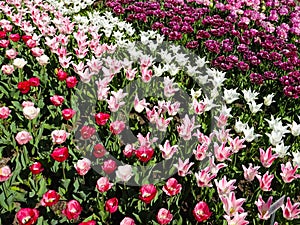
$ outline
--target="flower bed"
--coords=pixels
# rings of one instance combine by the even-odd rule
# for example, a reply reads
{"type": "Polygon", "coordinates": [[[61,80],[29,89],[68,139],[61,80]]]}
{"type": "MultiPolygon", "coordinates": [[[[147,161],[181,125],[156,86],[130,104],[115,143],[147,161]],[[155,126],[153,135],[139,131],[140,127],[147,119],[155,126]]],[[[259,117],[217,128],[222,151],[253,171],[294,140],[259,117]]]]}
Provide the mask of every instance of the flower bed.
{"type": "Polygon", "coordinates": [[[146,3],[118,2],[106,2],[120,18],[115,17],[101,3],[97,5],[94,1],[69,2],[76,6],[75,13],[67,9],[68,2],[16,1],[0,2],[0,59],[1,65],[0,92],[0,183],[0,224],[194,224],[198,223],[209,224],[221,223],[226,224],[296,224],[299,220],[299,161],[300,131],[298,89],[297,8],[293,2],[265,3],[265,9],[254,2],[234,2],[212,5],[208,2],[166,1],[163,7],[157,2],[146,3]],[[283,22],[289,25],[288,38],[278,32],[285,28],[283,22]],[[269,29],[270,21],[275,24],[275,36],[269,29]],[[283,19],[274,20],[277,14],[270,9],[278,10],[283,19]],[[270,62],[281,61],[287,68],[270,62]],[[265,10],[267,15],[265,19],[258,10],[265,10]],[[252,10],[244,10],[241,15],[242,7],[252,7],[252,10]],[[156,31],[146,30],[149,23],[156,31]],[[284,9],[294,12],[284,16],[284,9]],[[134,18],[140,21],[130,24],[134,18]],[[281,83],[285,86],[283,95],[281,83]],[[134,10],[135,14],[126,15],[134,10]]]}

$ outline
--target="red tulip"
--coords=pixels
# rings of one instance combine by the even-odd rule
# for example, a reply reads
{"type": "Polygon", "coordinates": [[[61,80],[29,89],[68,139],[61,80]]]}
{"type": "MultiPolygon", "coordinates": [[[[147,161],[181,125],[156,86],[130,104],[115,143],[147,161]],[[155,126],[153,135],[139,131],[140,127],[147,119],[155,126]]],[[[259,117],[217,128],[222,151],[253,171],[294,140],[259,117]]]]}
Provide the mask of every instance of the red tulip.
{"type": "Polygon", "coordinates": [[[59,162],[61,162],[65,161],[68,157],[69,156],[68,149],[67,147],[64,147],[60,148],[55,148],[51,154],[51,157],[55,160],[59,162]]]}
{"type": "Polygon", "coordinates": [[[40,85],[40,81],[38,77],[33,77],[28,80],[30,84],[30,86],[37,87],[40,85]]]}
{"type": "Polygon", "coordinates": [[[67,72],[63,71],[62,69],[58,69],[57,73],[56,74],[59,81],[63,81],[67,79],[68,75],[67,72]]]}
{"type": "Polygon", "coordinates": [[[30,90],[30,86],[31,86],[29,81],[22,81],[24,82],[19,82],[18,84],[18,88],[21,93],[24,94],[28,93],[30,90]]]}
{"type": "Polygon", "coordinates": [[[150,147],[142,146],[136,150],[135,153],[135,154],[137,157],[141,162],[148,162],[152,157],[154,153],[154,150],[150,147]]]}
{"type": "Polygon", "coordinates": [[[50,206],[48,207],[55,205],[59,200],[60,199],[60,195],[54,190],[50,190],[46,192],[43,196],[41,202],[40,202],[42,206],[50,206]]]}
{"type": "Polygon", "coordinates": [[[68,88],[74,88],[78,82],[76,77],[75,76],[71,76],[70,78],[69,76],[66,80],[66,84],[68,88]]]}
{"type": "Polygon", "coordinates": [[[0,31],[0,39],[4,39],[6,36],[6,32],[4,31],[0,31]]]}
{"type": "Polygon", "coordinates": [[[30,225],[35,224],[39,216],[39,211],[36,209],[27,208],[23,208],[19,210],[16,215],[18,221],[20,225],[30,225]]]}
{"type": "Polygon", "coordinates": [[[144,202],[147,204],[151,202],[156,195],[157,191],[156,187],[152,184],[145,184],[147,185],[143,185],[140,189],[140,194],[139,198],[144,202]]]}
{"type": "Polygon", "coordinates": [[[32,173],[33,174],[37,174],[41,173],[44,169],[41,163],[39,162],[34,162],[29,168],[32,173]]]}
{"type": "Polygon", "coordinates": [[[20,39],[21,38],[19,34],[10,34],[9,39],[13,41],[14,42],[18,42],[20,39]]]}
{"type": "Polygon", "coordinates": [[[198,222],[201,222],[206,220],[210,217],[212,213],[211,213],[207,204],[208,203],[206,203],[202,201],[198,202],[200,203],[197,203],[193,211],[193,214],[195,218],[198,222]]]}
{"type": "Polygon", "coordinates": [[[62,212],[69,220],[73,219],[77,219],[79,216],[82,210],[82,208],[79,202],[75,200],[72,200],[68,202],[65,209],[62,212]]]}
{"type": "Polygon", "coordinates": [[[105,206],[106,211],[110,212],[108,213],[113,213],[117,211],[118,209],[118,199],[114,197],[115,198],[112,198],[106,201],[105,206]]]}
{"type": "Polygon", "coordinates": [[[106,154],[106,150],[104,146],[101,144],[96,144],[94,147],[93,155],[97,158],[101,158],[106,154]]]}
{"type": "Polygon", "coordinates": [[[95,115],[95,120],[97,124],[102,126],[105,125],[110,117],[110,115],[106,113],[104,113],[100,112],[95,115]]]}
{"type": "Polygon", "coordinates": [[[81,129],[81,135],[83,139],[88,139],[90,138],[95,134],[96,130],[94,127],[88,126],[83,126],[81,129]]]}
{"type": "Polygon", "coordinates": [[[65,109],[63,110],[62,111],[62,116],[65,120],[69,120],[70,119],[75,115],[76,111],[72,109],[65,109]]]}
{"type": "Polygon", "coordinates": [[[82,222],[78,225],[96,225],[96,222],[93,220],[91,220],[86,222],[82,222]]]}
{"type": "Polygon", "coordinates": [[[25,44],[28,40],[32,39],[32,36],[26,35],[24,35],[23,34],[22,39],[25,44]]]}

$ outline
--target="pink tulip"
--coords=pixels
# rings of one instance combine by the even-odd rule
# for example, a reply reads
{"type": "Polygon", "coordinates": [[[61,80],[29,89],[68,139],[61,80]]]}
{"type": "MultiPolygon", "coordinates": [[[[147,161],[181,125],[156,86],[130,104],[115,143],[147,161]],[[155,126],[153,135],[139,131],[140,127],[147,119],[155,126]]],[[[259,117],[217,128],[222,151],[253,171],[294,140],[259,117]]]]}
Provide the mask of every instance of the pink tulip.
{"type": "Polygon", "coordinates": [[[18,143],[18,144],[23,145],[28,143],[32,138],[32,137],[29,132],[25,131],[20,131],[22,132],[18,132],[15,138],[18,143]]]}
{"type": "Polygon", "coordinates": [[[270,189],[272,180],[274,177],[274,175],[269,175],[269,171],[268,171],[261,177],[260,175],[256,175],[257,179],[258,179],[260,184],[260,188],[264,191],[271,191],[272,189],[271,187],[270,189]]]}
{"type": "Polygon", "coordinates": [[[166,140],[164,146],[160,145],[159,146],[159,147],[162,152],[162,157],[167,160],[168,159],[170,159],[173,155],[173,154],[177,152],[177,149],[178,145],[171,146],[169,140],[166,140]]]}
{"type": "Polygon", "coordinates": [[[218,175],[214,174],[211,174],[210,169],[210,167],[206,167],[206,168],[202,170],[197,173],[195,173],[195,175],[198,187],[212,187],[212,184],[210,182],[218,175]]]}
{"type": "Polygon", "coordinates": [[[178,172],[178,175],[184,177],[188,174],[191,174],[192,172],[188,170],[195,164],[193,162],[189,163],[189,159],[186,159],[184,162],[179,158],[178,164],[173,165],[177,168],[178,172]]]}
{"type": "Polygon", "coordinates": [[[11,110],[9,110],[9,108],[5,106],[1,107],[0,108],[0,119],[7,119],[11,112],[11,110]]]}
{"type": "Polygon", "coordinates": [[[269,147],[266,151],[266,152],[262,149],[260,147],[259,151],[260,149],[260,160],[262,164],[265,168],[269,168],[272,164],[274,160],[278,157],[278,154],[276,154],[272,155],[272,147],[269,147]]]}
{"type": "Polygon", "coordinates": [[[135,221],[131,218],[129,217],[125,217],[120,223],[120,225],[135,225],[135,221]]]}
{"type": "Polygon", "coordinates": [[[110,131],[115,135],[120,134],[125,128],[125,123],[122,121],[115,121],[111,123],[110,126],[110,131]]]}
{"type": "Polygon", "coordinates": [[[236,186],[234,186],[235,181],[236,182],[235,178],[234,180],[231,180],[227,182],[226,177],[225,175],[219,182],[215,180],[215,184],[217,188],[218,194],[220,196],[227,196],[231,193],[230,192],[236,189],[236,186]]]}
{"type": "Polygon", "coordinates": [[[261,194],[258,199],[255,203],[257,205],[259,213],[258,215],[260,219],[264,220],[268,220],[269,219],[271,215],[269,213],[270,205],[271,207],[273,197],[271,195],[269,198],[266,204],[264,201],[264,199],[263,201],[261,194]]]}
{"type": "Polygon", "coordinates": [[[53,130],[51,134],[52,140],[52,142],[56,144],[61,144],[65,142],[67,138],[70,134],[68,133],[64,130],[54,130],[54,132],[53,130]]]}
{"type": "Polygon", "coordinates": [[[79,161],[75,164],[75,168],[78,174],[82,176],[84,176],[91,168],[91,161],[89,159],[85,158],[81,159],[83,160],[77,160],[79,161]]]}
{"type": "Polygon", "coordinates": [[[212,213],[211,213],[209,208],[206,202],[201,201],[197,203],[193,210],[193,214],[195,219],[199,222],[201,222],[205,221],[210,218],[210,217],[212,213]]]}
{"type": "Polygon", "coordinates": [[[300,208],[299,210],[300,203],[295,203],[293,206],[289,197],[287,197],[287,201],[286,205],[284,205],[281,207],[283,212],[283,217],[287,219],[288,220],[298,219],[300,214],[300,208]]]}
{"type": "Polygon", "coordinates": [[[98,190],[98,191],[102,193],[108,191],[113,185],[113,183],[110,183],[108,178],[106,177],[102,177],[97,180],[97,184],[96,186],[98,190]]]}
{"type": "Polygon", "coordinates": [[[233,217],[226,215],[224,215],[224,217],[228,223],[229,224],[241,225],[245,225],[249,224],[249,222],[245,220],[245,219],[247,215],[247,213],[243,213],[239,214],[237,211],[233,216],[233,217]]]}
{"type": "Polygon", "coordinates": [[[235,193],[234,192],[230,192],[228,196],[222,196],[220,197],[223,204],[224,211],[225,211],[227,215],[231,217],[232,216],[237,212],[239,213],[243,213],[244,211],[244,209],[242,207],[243,203],[247,200],[244,198],[236,199],[235,193]]]}
{"type": "Polygon", "coordinates": [[[12,175],[12,174],[11,170],[9,166],[3,166],[5,167],[1,167],[0,170],[0,182],[3,182],[9,179],[12,175]]]}
{"type": "Polygon", "coordinates": [[[295,174],[298,168],[297,164],[293,169],[293,167],[290,162],[288,162],[284,165],[285,164],[281,164],[281,169],[282,173],[280,173],[280,174],[282,178],[285,183],[290,183],[295,179],[300,178],[300,174],[295,174]]]}
{"type": "Polygon", "coordinates": [[[253,181],[255,177],[255,176],[259,174],[258,170],[260,167],[261,166],[257,166],[253,167],[251,162],[250,164],[249,162],[249,168],[246,168],[243,164],[242,167],[244,171],[244,178],[248,181],[253,181]]]}
{"type": "Polygon", "coordinates": [[[157,216],[156,216],[158,223],[162,225],[167,224],[171,222],[173,218],[173,216],[170,211],[164,208],[161,208],[158,212],[157,216]]]}

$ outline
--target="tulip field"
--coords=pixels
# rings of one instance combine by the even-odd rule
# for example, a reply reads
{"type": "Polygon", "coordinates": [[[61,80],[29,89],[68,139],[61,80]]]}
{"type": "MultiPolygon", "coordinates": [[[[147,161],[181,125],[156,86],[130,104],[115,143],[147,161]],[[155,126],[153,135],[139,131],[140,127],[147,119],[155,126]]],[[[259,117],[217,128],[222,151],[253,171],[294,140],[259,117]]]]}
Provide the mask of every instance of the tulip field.
{"type": "Polygon", "coordinates": [[[150,0],[1,0],[0,5],[0,225],[58,225],[62,224],[91,225],[160,225],[164,224],[183,225],[300,225],[300,3],[295,0],[150,0]]]}

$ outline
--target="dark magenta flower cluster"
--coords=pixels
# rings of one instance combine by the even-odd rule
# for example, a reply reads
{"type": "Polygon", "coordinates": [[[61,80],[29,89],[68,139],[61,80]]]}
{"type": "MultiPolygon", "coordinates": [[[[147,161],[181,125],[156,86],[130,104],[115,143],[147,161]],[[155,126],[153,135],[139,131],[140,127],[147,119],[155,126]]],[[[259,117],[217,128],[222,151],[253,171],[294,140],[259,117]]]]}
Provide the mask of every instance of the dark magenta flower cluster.
{"type": "Polygon", "coordinates": [[[285,95],[295,98],[299,97],[299,84],[292,74],[297,73],[297,69],[300,65],[299,52],[298,50],[299,44],[298,40],[300,35],[300,7],[292,0],[268,0],[264,2],[252,0],[246,1],[226,0],[222,1],[188,0],[147,1],[119,0],[108,0],[106,4],[108,7],[112,8],[114,13],[125,16],[129,22],[137,20],[145,22],[145,26],[150,25],[153,30],[158,30],[163,34],[171,41],[181,41],[187,48],[198,50],[199,54],[206,57],[213,66],[221,70],[238,73],[249,76],[251,82],[261,86],[266,81],[273,81],[272,86],[275,84],[283,85],[285,95]]]}

